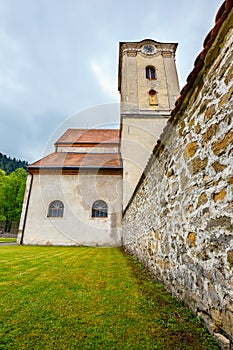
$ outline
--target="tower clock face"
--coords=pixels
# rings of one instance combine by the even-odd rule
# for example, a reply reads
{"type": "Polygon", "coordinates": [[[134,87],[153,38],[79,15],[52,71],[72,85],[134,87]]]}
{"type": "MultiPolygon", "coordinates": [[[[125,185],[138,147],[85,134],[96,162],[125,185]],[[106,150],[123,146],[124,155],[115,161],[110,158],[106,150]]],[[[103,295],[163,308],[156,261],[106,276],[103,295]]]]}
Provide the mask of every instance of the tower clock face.
{"type": "Polygon", "coordinates": [[[145,45],[143,48],[144,52],[150,54],[152,54],[154,51],[154,46],[147,44],[149,45],[145,45]]]}

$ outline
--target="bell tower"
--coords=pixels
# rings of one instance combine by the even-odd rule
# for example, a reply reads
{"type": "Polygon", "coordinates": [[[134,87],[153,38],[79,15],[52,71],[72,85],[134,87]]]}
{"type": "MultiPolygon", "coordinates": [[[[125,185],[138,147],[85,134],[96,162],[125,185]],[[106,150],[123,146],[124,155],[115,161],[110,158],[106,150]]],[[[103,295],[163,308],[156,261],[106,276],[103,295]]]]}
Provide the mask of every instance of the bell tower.
{"type": "Polygon", "coordinates": [[[125,208],[132,195],[135,188],[144,170],[151,153],[162,131],[180,93],[175,61],[176,43],[161,43],[150,39],[146,39],[139,42],[121,42],[119,49],[119,63],[118,88],[121,98],[121,150],[123,162],[123,206],[125,208]]]}

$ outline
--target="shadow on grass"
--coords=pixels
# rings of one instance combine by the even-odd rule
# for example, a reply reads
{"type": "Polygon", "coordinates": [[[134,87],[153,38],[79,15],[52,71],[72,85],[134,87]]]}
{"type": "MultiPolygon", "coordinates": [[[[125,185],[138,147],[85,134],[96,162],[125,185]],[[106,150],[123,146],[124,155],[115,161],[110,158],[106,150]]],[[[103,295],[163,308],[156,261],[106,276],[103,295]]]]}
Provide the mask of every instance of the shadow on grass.
{"type": "Polygon", "coordinates": [[[150,313],[153,317],[153,321],[157,325],[153,335],[155,341],[161,349],[171,349],[193,349],[197,350],[206,349],[220,349],[216,342],[203,325],[200,319],[180,301],[179,301],[167,291],[161,283],[155,279],[149,271],[142,264],[137,258],[127,252],[122,247],[120,250],[131,269],[132,273],[137,283],[138,289],[141,294],[141,298],[139,308],[140,312],[150,313]]]}

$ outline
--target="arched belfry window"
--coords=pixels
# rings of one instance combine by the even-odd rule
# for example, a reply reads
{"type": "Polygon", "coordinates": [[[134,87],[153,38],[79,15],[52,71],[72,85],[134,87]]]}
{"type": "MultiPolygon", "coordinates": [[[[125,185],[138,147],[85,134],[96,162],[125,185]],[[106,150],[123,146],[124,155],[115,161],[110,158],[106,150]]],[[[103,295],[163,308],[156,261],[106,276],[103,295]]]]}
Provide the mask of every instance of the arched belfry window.
{"type": "Polygon", "coordinates": [[[92,217],[107,217],[108,215],[108,208],[106,202],[105,202],[102,200],[98,200],[94,202],[92,206],[92,217]]]}
{"type": "Polygon", "coordinates": [[[51,202],[49,206],[48,213],[48,217],[63,217],[64,209],[64,205],[60,200],[56,200],[52,202],[51,202]]]}
{"type": "Polygon", "coordinates": [[[150,80],[156,79],[156,72],[155,67],[151,66],[147,66],[146,69],[146,78],[150,80]]]}

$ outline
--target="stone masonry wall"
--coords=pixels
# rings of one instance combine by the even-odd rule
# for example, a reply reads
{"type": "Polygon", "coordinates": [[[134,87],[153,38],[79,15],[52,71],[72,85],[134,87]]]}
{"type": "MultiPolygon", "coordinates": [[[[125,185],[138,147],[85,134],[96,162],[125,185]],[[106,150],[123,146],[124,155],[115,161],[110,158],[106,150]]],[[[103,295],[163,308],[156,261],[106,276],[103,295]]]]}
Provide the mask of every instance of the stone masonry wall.
{"type": "Polygon", "coordinates": [[[170,130],[163,142],[163,148],[157,149],[147,165],[145,176],[141,180],[131,201],[124,214],[123,227],[123,244],[128,251],[135,255],[146,265],[156,278],[162,282],[168,290],[202,316],[211,332],[220,344],[225,335],[225,348],[230,349],[233,338],[233,209],[232,205],[233,193],[232,149],[233,139],[233,40],[233,31],[225,30],[224,37],[218,36],[206,61],[201,78],[197,77],[196,85],[183,103],[174,125],[170,125],[170,130]],[[218,52],[213,61],[217,48],[218,52]]]}

